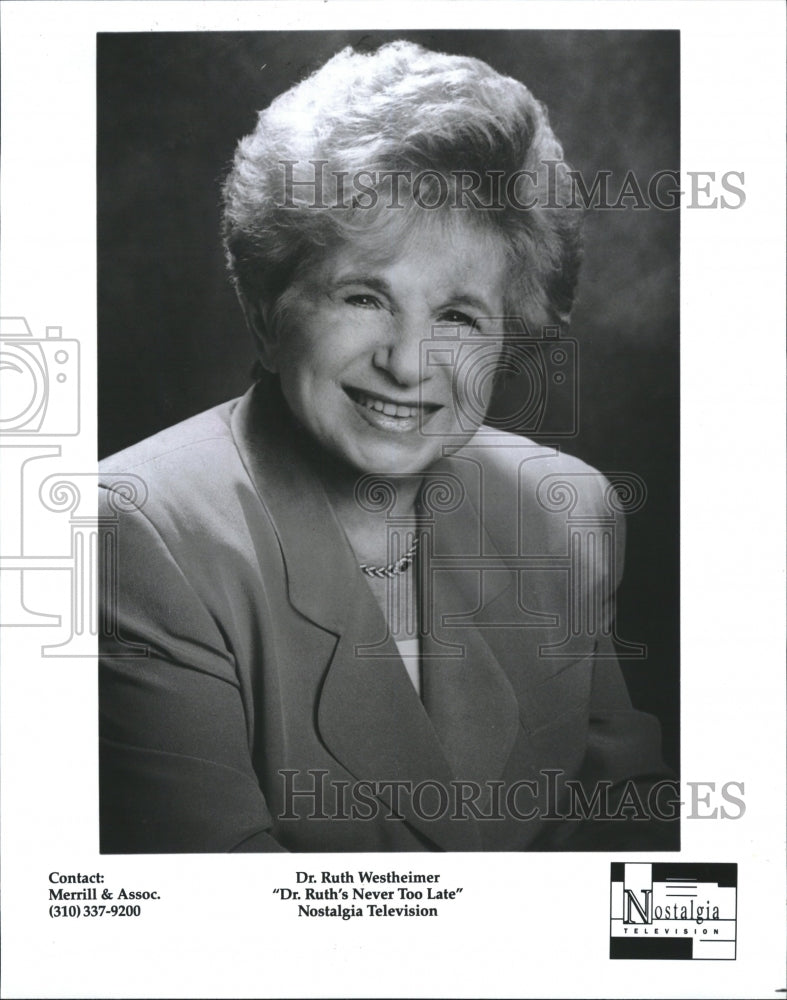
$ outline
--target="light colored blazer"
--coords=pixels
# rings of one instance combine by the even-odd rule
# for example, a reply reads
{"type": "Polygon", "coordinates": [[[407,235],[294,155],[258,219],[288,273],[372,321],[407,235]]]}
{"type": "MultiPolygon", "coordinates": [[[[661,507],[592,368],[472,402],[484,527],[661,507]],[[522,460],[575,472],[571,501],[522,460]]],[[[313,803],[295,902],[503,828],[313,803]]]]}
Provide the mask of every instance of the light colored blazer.
{"type": "Polygon", "coordinates": [[[611,634],[612,599],[622,560],[622,519],[610,514],[607,480],[583,464],[518,437],[481,431],[464,450],[430,470],[424,495],[425,537],[419,559],[423,602],[423,700],[417,695],[314,470],[323,459],[293,427],[276,397],[259,385],[240,398],[186,421],[102,462],[104,635],[100,670],[102,851],[109,852],[508,850],[647,846],[650,823],[581,823],[560,818],[566,780],[578,780],[589,797],[598,781],[616,785],[635,777],[642,787],[664,776],[657,721],[632,709],[616,659],[611,634]],[[148,496],[137,507],[124,501],[123,483],[130,475],[143,482],[148,496]]]}

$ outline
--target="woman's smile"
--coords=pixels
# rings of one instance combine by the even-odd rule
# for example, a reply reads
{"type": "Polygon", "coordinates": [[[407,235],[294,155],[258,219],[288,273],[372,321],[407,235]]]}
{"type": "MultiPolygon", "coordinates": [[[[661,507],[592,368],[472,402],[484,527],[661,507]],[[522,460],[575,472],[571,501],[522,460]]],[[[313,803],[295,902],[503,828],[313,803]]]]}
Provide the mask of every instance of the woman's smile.
{"type": "Polygon", "coordinates": [[[344,391],[360,412],[361,416],[374,427],[394,433],[408,433],[422,426],[442,406],[435,404],[424,403],[416,399],[412,401],[400,401],[388,396],[383,396],[353,387],[343,386],[344,391]]]}

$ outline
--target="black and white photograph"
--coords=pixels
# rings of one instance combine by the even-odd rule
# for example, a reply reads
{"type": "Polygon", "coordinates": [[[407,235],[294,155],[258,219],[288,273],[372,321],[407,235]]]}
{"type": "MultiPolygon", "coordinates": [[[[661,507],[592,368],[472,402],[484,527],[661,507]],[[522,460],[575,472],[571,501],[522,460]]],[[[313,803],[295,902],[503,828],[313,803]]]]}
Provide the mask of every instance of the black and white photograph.
{"type": "Polygon", "coordinates": [[[106,852],[547,850],[678,849],[678,711],[679,33],[499,31],[101,35],[98,39],[98,343],[102,513],[107,525],[100,697],[102,848],[106,852]]]}
{"type": "Polygon", "coordinates": [[[785,958],[785,438],[785,8],[773,0],[528,0],[360,2],[353,0],[0,0],[2,154],[0,266],[0,856],[3,884],[1,998],[567,997],[750,998],[783,993],[785,958]]]}

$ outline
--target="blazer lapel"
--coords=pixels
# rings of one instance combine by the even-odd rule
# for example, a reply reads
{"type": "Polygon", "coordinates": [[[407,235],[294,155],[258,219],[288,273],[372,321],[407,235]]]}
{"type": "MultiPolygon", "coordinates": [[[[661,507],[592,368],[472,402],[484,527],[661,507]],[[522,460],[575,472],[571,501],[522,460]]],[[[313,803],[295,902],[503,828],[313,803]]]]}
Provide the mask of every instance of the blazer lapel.
{"type": "Polygon", "coordinates": [[[239,402],[232,414],[232,430],[243,460],[263,504],[269,513],[280,541],[286,567],[288,595],[293,606],[314,623],[338,635],[342,632],[350,606],[348,597],[358,573],[352,552],[319,480],[309,461],[310,443],[287,415],[276,386],[258,382],[239,402]]]}
{"type": "Polygon", "coordinates": [[[475,820],[453,820],[454,792],[451,783],[454,776],[432,723],[406,672],[392,639],[376,647],[373,658],[364,652],[385,628],[384,617],[362,578],[349,596],[354,609],[336,648],[321,692],[317,722],[321,737],[337,759],[358,779],[374,781],[375,795],[438,846],[448,850],[480,850],[481,843],[475,820]],[[400,796],[390,787],[380,787],[385,782],[405,782],[400,796]]]}
{"type": "Polygon", "coordinates": [[[488,599],[491,580],[493,591],[508,591],[513,584],[509,573],[484,574],[476,568],[477,556],[498,557],[497,550],[483,527],[468,490],[456,508],[436,516],[428,530],[421,562],[421,620],[425,627],[422,642],[424,704],[456,778],[483,783],[500,778],[514,745],[519,727],[517,696],[503,667],[483,635],[481,620],[488,599]],[[450,563],[440,561],[441,554],[449,555],[450,563]]]}

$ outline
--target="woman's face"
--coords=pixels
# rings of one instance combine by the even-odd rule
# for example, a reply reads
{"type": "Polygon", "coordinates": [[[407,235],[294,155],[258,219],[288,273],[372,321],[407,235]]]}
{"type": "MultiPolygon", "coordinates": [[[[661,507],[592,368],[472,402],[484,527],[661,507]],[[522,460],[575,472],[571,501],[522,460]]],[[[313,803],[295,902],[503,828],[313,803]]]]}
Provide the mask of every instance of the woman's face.
{"type": "Polygon", "coordinates": [[[280,375],[283,394],[294,416],[326,450],[361,472],[384,474],[421,472],[444,454],[444,444],[455,450],[467,441],[482,421],[502,345],[499,320],[503,315],[505,260],[502,240],[461,222],[447,226],[437,221],[424,225],[384,256],[362,247],[345,246],[327,254],[292,284],[286,293],[281,328],[268,359],[280,375]]]}

